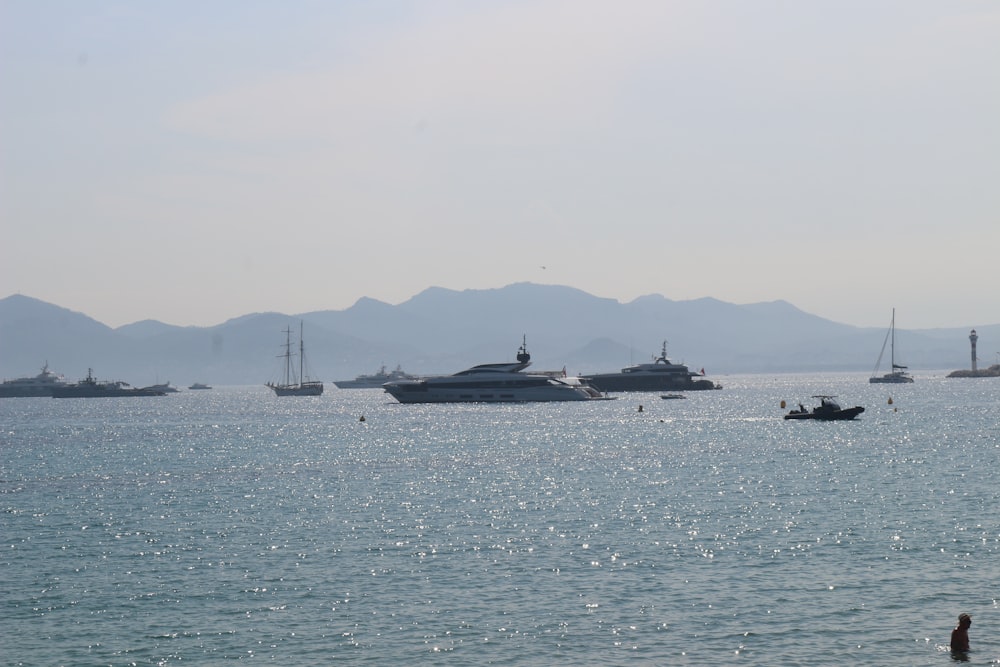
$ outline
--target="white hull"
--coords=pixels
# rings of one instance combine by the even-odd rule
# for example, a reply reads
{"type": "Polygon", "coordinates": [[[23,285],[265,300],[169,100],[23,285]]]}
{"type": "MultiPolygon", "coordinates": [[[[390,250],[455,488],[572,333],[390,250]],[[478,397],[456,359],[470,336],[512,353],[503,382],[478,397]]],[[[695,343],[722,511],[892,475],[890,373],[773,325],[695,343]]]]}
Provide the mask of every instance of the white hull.
{"type": "Polygon", "coordinates": [[[900,372],[894,372],[881,376],[874,376],[869,379],[869,383],[883,383],[896,384],[913,383],[914,381],[912,377],[907,374],[900,372]]]}
{"type": "MultiPolygon", "coordinates": [[[[458,403],[489,402],[496,403],[572,401],[590,400],[598,397],[585,387],[559,384],[519,387],[503,386],[503,382],[497,382],[491,386],[473,387],[466,386],[452,387],[424,382],[398,382],[385,385],[385,391],[402,403],[458,403]]],[[[521,376],[529,378],[541,376],[521,376]]]]}
{"type": "Polygon", "coordinates": [[[574,401],[598,399],[602,396],[594,388],[575,379],[558,379],[547,375],[521,373],[530,363],[530,357],[523,342],[515,362],[482,364],[449,376],[430,377],[422,380],[407,380],[388,382],[383,385],[386,391],[401,403],[472,403],[477,402],[500,403],[574,401]]]}

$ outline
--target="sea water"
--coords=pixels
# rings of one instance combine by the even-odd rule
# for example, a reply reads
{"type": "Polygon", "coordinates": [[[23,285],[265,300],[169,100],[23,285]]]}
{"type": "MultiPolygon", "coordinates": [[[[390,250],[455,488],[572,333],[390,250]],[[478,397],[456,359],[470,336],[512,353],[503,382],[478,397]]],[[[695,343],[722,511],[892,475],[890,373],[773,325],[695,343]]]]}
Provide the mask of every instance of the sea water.
{"type": "Polygon", "coordinates": [[[863,375],[727,376],[723,391],[690,392],[685,400],[662,400],[658,394],[619,394],[615,401],[537,404],[401,405],[379,390],[337,390],[316,398],[274,397],[265,387],[225,387],[152,398],[0,399],[0,663],[14,665],[136,665],[211,664],[232,660],[289,665],[414,663],[479,665],[630,664],[687,665],[944,665],[952,661],[946,644],[960,612],[973,614],[971,663],[1000,662],[1000,380],[918,375],[914,385],[870,385],[863,375]],[[867,411],[853,422],[784,421],[781,403],[814,405],[813,394],[836,394],[843,406],[864,405],[867,411]]]}

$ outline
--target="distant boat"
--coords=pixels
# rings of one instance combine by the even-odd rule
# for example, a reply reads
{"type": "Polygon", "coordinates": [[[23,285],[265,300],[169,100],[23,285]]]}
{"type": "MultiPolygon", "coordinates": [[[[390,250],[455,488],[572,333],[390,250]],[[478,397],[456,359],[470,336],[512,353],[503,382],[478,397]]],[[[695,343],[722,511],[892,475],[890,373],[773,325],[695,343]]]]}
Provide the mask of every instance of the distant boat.
{"type": "Polygon", "coordinates": [[[31,377],[18,378],[4,381],[0,384],[0,397],[47,397],[52,396],[54,388],[63,387],[67,385],[63,377],[49,370],[46,362],[38,375],[31,377]]]}
{"type": "Polygon", "coordinates": [[[167,383],[157,384],[142,388],[144,389],[161,392],[165,394],[170,393],[177,393],[179,390],[171,385],[169,381],[167,383]]]}
{"type": "Polygon", "coordinates": [[[88,374],[86,378],[77,383],[54,388],[52,398],[84,398],[107,397],[130,397],[163,396],[164,392],[147,388],[136,388],[123,381],[97,381],[93,376],[92,369],[88,369],[88,374]]]}
{"type": "Polygon", "coordinates": [[[208,390],[213,388],[206,384],[196,382],[187,388],[190,390],[208,390]]]}
{"type": "Polygon", "coordinates": [[[405,373],[399,365],[392,372],[387,372],[386,368],[383,364],[376,373],[359,375],[354,380],[335,380],[334,385],[341,389],[381,388],[383,384],[390,381],[405,380],[417,380],[421,378],[405,373]]]}
{"type": "Polygon", "coordinates": [[[894,355],[895,328],[894,324],[895,314],[895,309],[893,309],[891,323],[878,358],[875,369],[872,376],[869,380],[870,383],[914,383],[913,378],[906,372],[907,367],[896,363],[894,355]],[[890,346],[891,372],[884,375],[879,376],[878,372],[881,361],[884,354],[884,350],[887,342],[890,346]]]}
{"type": "Polygon", "coordinates": [[[265,385],[272,389],[277,396],[317,396],[322,395],[324,388],[323,381],[309,380],[305,374],[305,357],[302,327],[300,322],[300,338],[298,355],[299,361],[297,374],[293,360],[295,354],[292,349],[290,333],[290,328],[286,328],[286,340],[284,353],[278,356],[284,360],[283,378],[280,383],[269,382],[265,385]]]}

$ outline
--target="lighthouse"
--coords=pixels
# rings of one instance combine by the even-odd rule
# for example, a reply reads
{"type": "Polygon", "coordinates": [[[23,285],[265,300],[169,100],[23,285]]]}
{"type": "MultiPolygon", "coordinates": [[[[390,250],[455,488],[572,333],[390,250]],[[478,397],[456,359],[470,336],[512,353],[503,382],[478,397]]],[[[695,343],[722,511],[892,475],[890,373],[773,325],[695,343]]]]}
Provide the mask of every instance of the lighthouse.
{"type": "Polygon", "coordinates": [[[972,370],[974,374],[977,370],[977,360],[976,347],[978,336],[975,329],[970,332],[969,338],[971,345],[971,356],[972,370]]]}

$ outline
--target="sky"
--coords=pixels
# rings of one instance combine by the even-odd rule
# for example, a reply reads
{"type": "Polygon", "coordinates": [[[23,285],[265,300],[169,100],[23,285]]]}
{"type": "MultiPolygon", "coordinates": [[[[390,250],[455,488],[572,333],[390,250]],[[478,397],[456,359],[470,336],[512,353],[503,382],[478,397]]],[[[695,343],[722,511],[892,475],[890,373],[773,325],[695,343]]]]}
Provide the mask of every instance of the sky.
{"type": "Polygon", "coordinates": [[[0,298],[19,293],[84,313],[112,327],[151,318],[175,325],[210,326],[250,312],[340,310],[366,296],[396,305],[432,286],[458,290],[498,288],[516,282],[565,285],[624,302],[652,293],[676,300],[710,297],[738,304],[785,300],[809,313],[856,326],[887,327],[893,307],[899,329],[1000,324],[1000,4],[992,0],[820,0],[805,2],[754,0],[313,1],[234,0],[153,2],[0,0],[0,298]]]}

